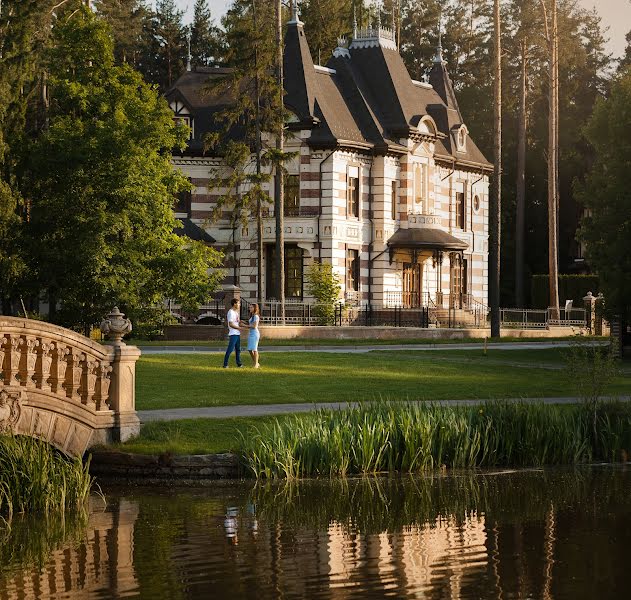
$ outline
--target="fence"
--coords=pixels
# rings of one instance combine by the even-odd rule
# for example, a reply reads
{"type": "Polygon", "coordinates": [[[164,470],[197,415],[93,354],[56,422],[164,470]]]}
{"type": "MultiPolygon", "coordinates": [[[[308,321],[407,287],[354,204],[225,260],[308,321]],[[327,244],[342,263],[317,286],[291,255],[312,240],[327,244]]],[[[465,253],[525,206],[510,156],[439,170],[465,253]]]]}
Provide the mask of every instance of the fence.
{"type": "Polygon", "coordinates": [[[569,326],[586,328],[587,324],[587,317],[586,310],[578,308],[564,309],[560,309],[556,315],[556,310],[552,308],[546,309],[500,309],[501,327],[508,328],[531,329],[546,329],[557,326],[569,326]]]}
{"type": "MultiPolygon", "coordinates": [[[[484,328],[489,326],[489,313],[487,307],[467,294],[459,298],[463,303],[451,303],[449,295],[445,294],[435,300],[428,297],[425,305],[418,305],[416,299],[401,292],[391,292],[385,297],[383,306],[336,303],[331,305],[304,302],[288,298],[285,303],[285,319],[281,318],[281,303],[275,299],[259,303],[261,324],[276,325],[280,324],[309,326],[329,324],[340,326],[373,326],[418,327],[426,328],[432,325],[441,328],[484,328]]],[[[566,326],[583,328],[587,326],[587,310],[578,308],[561,309],[556,316],[554,309],[545,310],[531,309],[500,309],[501,327],[508,329],[543,329],[566,326]]],[[[226,309],[223,298],[206,302],[201,308],[195,322],[199,324],[224,324],[226,309]]],[[[249,302],[242,298],[240,319],[245,320],[249,318],[249,302]]],[[[179,320],[184,316],[179,305],[169,303],[171,313],[179,320]]]]}
{"type": "Polygon", "coordinates": [[[335,324],[339,326],[377,326],[410,327],[428,328],[430,320],[428,307],[409,308],[397,307],[381,307],[377,308],[370,305],[359,307],[350,307],[340,304],[335,307],[335,324]]]}

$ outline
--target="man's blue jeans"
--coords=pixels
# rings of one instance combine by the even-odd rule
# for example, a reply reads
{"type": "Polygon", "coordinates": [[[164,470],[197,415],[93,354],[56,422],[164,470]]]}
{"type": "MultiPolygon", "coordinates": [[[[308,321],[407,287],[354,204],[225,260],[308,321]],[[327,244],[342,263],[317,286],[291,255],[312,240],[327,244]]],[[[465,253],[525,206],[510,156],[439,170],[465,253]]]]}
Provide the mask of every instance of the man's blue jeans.
{"type": "Polygon", "coordinates": [[[225,354],[223,367],[227,367],[228,365],[229,358],[232,352],[235,351],[235,355],[237,366],[241,366],[240,347],[240,335],[230,335],[228,347],[225,354]]]}

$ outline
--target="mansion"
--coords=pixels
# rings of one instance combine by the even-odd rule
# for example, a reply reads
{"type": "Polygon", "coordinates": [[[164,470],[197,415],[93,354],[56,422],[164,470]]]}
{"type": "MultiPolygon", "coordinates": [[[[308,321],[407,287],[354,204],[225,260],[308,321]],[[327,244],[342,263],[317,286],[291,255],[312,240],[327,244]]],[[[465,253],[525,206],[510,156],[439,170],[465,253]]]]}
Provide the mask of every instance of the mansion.
{"type": "MultiPolygon", "coordinates": [[[[380,27],[356,30],[350,43],[342,40],[325,66],[314,65],[307,39],[308,32],[295,11],[286,27],[284,56],[285,106],[290,113],[285,150],[296,154],[286,165],[285,188],[285,293],[288,301],[310,301],[304,275],[314,261],[331,263],[340,280],[346,303],[412,307],[433,305],[466,308],[472,303],[486,304],[487,292],[489,175],[493,169],[472,140],[461,115],[440,47],[424,81],[412,80],[399,53],[391,30],[380,27]]],[[[173,154],[173,164],[190,179],[194,190],[176,207],[176,217],[185,224],[185,232],[226,252],[228,263],[226,283],[239,285],[243,299],[257,301],[256,220],[234,227],[227,209],[218,220],[211,220],[217,200],[225,190],[210,188],[211,174],[225,169],[221,159],[204,152],[203,136],[214,128],[214,114],[225,106],[225,99],[210,96],[205,88],[209,78],[225,76],[230,71],[223,68],[189,69],[165,95],[177,119],[185,120],[192,132],[186,151],[173,154]]],[[[273,296],[275,225],[272,206],[264,217],[265,273],[263,288],[267,300],[273,296]]],[[[274,182],[265,185],[272,198],[274,182]]]]}

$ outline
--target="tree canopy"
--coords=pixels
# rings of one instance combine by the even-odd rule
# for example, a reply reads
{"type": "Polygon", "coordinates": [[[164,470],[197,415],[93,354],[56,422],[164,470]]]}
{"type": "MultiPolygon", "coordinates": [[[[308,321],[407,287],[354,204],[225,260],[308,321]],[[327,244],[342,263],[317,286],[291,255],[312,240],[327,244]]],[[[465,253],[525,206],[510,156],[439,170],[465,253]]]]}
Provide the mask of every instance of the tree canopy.
{"type": "Polygon", "coordinates": [[[592,116],[584,131],[594,151],[595,159],[583,182],[577,184],[578,197],[587,209],[587,215],[583,220],[579,235],[586,245],[588,260],[600,277],[606,305],[609,313],[631,318],[631,193],[629,189],[629,173],[631,169],[631,110],[631,67],[623,71],[620,76],[613,84],[608,99],[598,99],[592,116]]]}
{"type": "Polygon", "coordinates": [[[183,146],[187,132],[175,125],[166,102],[128,65],[115,65],[113,41],[106,24],[94,16],[83,6],[55,23],[51,48],[47,55],[50,102],[47,127],[30,145],[24,159],[23,190],[33,203],[27,229],[32,289],[48,292],[52,317],[65,325],[93,324],[116,303],[130,313],[161,304],[166,296],[190,305],[208,299],[221,274],[218,270],[208,276],[207,268],[220,266],[220,254],[198,243],[178,237],[173,231],[177,224],[172,210],[176,193],[189,184],[170,164],[171,148],[183,146]]]}

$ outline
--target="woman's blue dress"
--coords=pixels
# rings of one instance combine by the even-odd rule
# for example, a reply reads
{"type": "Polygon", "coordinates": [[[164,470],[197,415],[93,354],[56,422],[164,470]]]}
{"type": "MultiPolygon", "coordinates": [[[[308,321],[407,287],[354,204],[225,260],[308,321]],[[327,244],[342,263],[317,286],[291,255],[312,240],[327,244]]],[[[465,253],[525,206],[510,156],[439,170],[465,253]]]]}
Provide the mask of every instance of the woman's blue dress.
{"type": "MultiPolygon", "coordinates": [[[[258,351],[258,345],[260,337],[260,333],[258,328],[253,328],[249,330],[247,349],[249,351],[258,351]]],[[[258,315],[253,315],[249,320],[249,324],[251,325],[255,323],[258,323],[260,319],[258,315]]]]}

